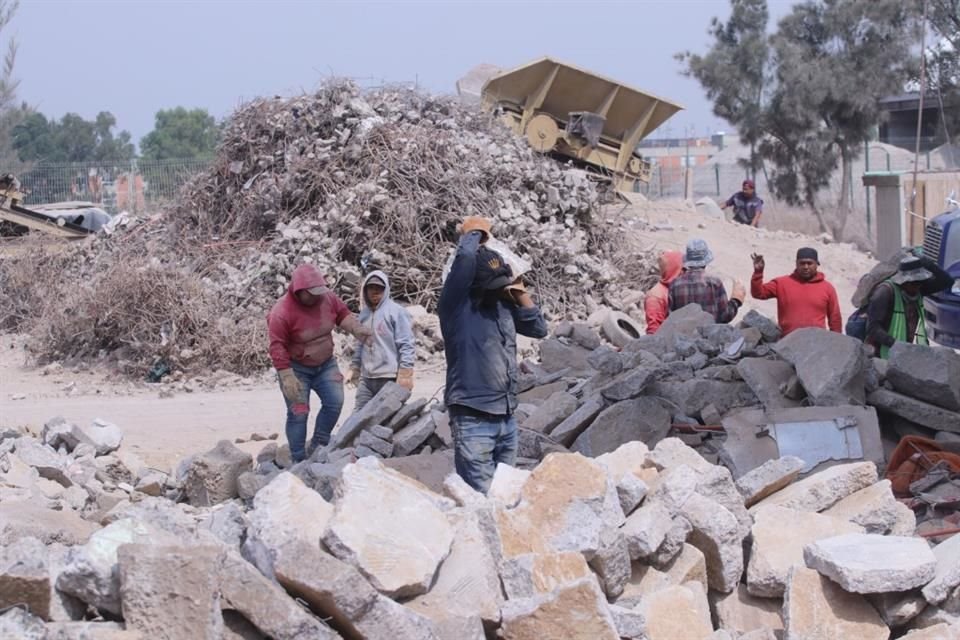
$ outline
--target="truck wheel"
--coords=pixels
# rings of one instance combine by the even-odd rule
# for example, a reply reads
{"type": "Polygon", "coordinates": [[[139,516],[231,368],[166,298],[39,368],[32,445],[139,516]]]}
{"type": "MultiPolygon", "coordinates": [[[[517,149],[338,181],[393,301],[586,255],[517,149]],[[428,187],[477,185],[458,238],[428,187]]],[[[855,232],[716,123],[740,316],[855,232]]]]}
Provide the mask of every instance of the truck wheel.
{"type": "Polygon", "coordinates": [[[643,330],[632,318],[621,312],[611,310],[604,319],[601,326],[601,330],[603,334],[611,343],[620,348],[624,347],[631,341],[640,337],[644,334],[643,330]]]}

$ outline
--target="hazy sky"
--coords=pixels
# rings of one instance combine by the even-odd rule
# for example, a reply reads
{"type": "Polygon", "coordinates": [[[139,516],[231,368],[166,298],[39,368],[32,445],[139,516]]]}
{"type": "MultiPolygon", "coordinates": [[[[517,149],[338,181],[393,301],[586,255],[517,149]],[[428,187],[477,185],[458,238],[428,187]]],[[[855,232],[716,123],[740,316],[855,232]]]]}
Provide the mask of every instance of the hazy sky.
{"type": "MultiPolygon", "coordinates": [[[[639,0],[616,2],[351,2],[222,0],[162,1],[23,0],[10,30],[21,41],[15,74],[21,79],[20,97],[50,117],[72,111],[91,119],[99,110],[111,111],[136,140],[152,129],[156,110],[178,106],[203,107],[219,118],[228,115],[240,102],[262,95],[285,95],[311,89],[326,76],[335,75],[387,81],[415,81],[432,92],[454,93],[456,80],[477,63],[486,62],[510,68],[547,54],[678,102],[686,107],[655,134],[680,137],[689,126],[701,134],[725,127],[713,114],[697,82],[681,76],[673,54],[684,49],[703,51],[708,41],[706,32],[711,16],[728,16],[728,0],[639,0]]],[[[788,12],[792,0],[768,0],[774,20],[788,12]]]]}

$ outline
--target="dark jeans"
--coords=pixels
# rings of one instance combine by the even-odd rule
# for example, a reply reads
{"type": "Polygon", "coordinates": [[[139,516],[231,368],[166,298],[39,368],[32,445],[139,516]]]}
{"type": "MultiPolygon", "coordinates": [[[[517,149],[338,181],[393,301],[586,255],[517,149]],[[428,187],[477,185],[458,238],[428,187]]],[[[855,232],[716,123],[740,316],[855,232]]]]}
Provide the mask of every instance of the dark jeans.
{"type": "Polygon", "coordinates": [[[516,460],[518,445],[518,429],[514,416],[488,414],[452,407],[450,411],[450,419],[455,448],[455,467],[458,474],[469,485],[476,490],[485,494],[488,490],[498,463],[513,465],[516,460]]]}
{"type": "Polygon", "coordinates": [[[396,378],[371,378],[361,377],[357,389],[355,402],[354,413],[360,410],[389,382],[396,382],[396,378]]]}
{"type": "Polygon", "coordinates": [[[321,408],[316,420],[314,432],[311,441],[311,449],[329,444],[330,435],[340,415],[344,401],[343,378],[338,368],[335,358],[332,357],[318,367],[308,367],[295,362],[291,362],[291,367],[304,386],[304,396],[300,402],[293,404],[285,400],[287,406],[286,433],[293,461],[298,462],[305,459],[307,454],[305,446],[309,411],[310,391],[315,392],[320,398],[321,408]]]}

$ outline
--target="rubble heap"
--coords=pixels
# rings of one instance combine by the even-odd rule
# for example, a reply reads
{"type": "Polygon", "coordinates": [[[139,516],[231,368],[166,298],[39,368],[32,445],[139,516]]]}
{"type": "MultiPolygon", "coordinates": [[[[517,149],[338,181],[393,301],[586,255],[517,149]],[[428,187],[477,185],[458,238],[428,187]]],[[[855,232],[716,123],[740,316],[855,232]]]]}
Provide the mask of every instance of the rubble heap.
{"type": "MultiPolygon", "coordinates": [[[[229,119],[213,164],[186,184],[165,215],[137,220],[60,252],[30,253],[0,266],[0,327],[32,331],[31,348],[41,361],[115,354],[140,376],[155,367],[227,369],[244,375],[266,365],[263,316],[286,288],[295,266],[311,262],[327,273],[335,290],[356,310],[363,271],[379,267],[389,274],[394,298],[433,312],[440,289],[443,267],[458,238],[457,225],[465,215],[483,215],[495,220],[493,233],[534,266],[527,278],[544,309],[554,317],[586,317],[603,303],[624,310],[639,300],[620,284],[624,269],[629,273],[629,291],[642,291],[656,280],[655,256],[626,254],[620,223],[602,218],[599,208],[604,192],[587,173],[538,154],[495,119],[451,98],[436,98],[411,90],[390,88],[362,91],[352,82],[332,80],[312,94],[288,98],[258,99],[240,108],[229,119]],[[135,300],[143,313],[108,314],[116,299],[135,300]],[[71,273],[60,283],[35,278],[38,272],[71,273]],[[144,282],[159,283],[158,296],[142,291],[144,282]]],[[[439,344],[429,334],[420,343],[424,355],[439,344]]]]}
{"type": "Polygon", "coordinates": [[[59,418],[47,423],[37,438],[13,429],[0,432],[0,607],[0,637],[43,638],[117,633],[129,638],[404,638],[533,640],[546,638],[666,640],[890,638],[944,640],[960,634],[960,534],[923,534],[923,519],[949,506],[937,490],[955,475],[935,468],[903,497],[878,473],[884,460],[877,425],[876,395],[906,399],[877,405],[884,410],[937,399],[937,411],[909,414],[954,434],[960,422],[934,422],[956,398],[956,353],[899,344],[884,371],[855,340],[820,330],[800,330],[781,340],[773,322],[751,312],[738,327],[715,324],[695,307],[672,313],[659,332],[612,350],[586,325],[562,322],[541,346],[541,362],[524,364],[520,465],[498,467],[486,497],[470,489],[453,471],[449,422],[443,409],[390,384],[307,460],[293,465],[287,447],[268,440],[255,458],[226,441],[182,461],[168,473],[151,469],[122,448],[122,430],[102,420],[84,428],[59,418]],[[802,423],[809,438],[826,426],[861,444],[822,460],[822,445],[790,456],[789,424],[802,423]]]}

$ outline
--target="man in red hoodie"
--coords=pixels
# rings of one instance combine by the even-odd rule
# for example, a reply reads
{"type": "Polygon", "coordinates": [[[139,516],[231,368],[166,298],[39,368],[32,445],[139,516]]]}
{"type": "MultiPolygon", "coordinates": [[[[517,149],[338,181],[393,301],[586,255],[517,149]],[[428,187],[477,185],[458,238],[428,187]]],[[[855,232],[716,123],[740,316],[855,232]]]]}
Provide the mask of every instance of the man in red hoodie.
{"type": "Polygon", "coordinates": [[[756,299],[777,298],[778,320],[783,336],[797,329],[808,327],[825,328],[838,333],[842,333],[842,320],[836,291],[833,285],[827,281],[822,273],[818,272],[819,262],[817,250],[811,248],[802,248],[797,251],[795,271],[791,275],[778,277],[766,283],[763,282],[764,259],[762,255],[753,254],[754,271],[751,281],[751,295],[756,299]]]}
{"type": "Polygon", "coordinates": [[[656,332],[669,314],[669,305],[668,301],[669,285],[682,271],[683,252],[677,251],[666,251],[661,253],[659,257],[660,281],[647,292],[644,301],[644,308],[646,319],[646,334],[651,335],[656,332]]]}
{"type": "Polygon", "coordinates": [[[343,379],[334,356],[333,329],[337,326],[361,340],[369,340],[372,334],[370,330],[362,325],[343,302],[328,288],[325,278],[314,265],[301,265],[294,270],[287,293],[276,302],[267,318],[270,342],[269,351],[287,407],[286,432],[293,461],[298,462],[307,458],[306,438],[310,391],[316,392],[321,401],[321,409],[317,417],[309,451],[329,443],[330,435],[339,417],[343,403],[343,379]]]}

